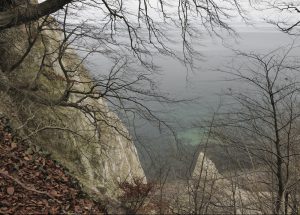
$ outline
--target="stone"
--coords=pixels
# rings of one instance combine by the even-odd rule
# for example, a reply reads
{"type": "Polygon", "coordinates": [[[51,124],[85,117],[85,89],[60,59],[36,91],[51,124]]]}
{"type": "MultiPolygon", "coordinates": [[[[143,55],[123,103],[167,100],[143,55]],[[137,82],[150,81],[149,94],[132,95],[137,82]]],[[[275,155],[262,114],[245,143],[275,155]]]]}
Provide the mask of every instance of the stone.
{"type": "MultiPolygon", "coordinates": [[[[10,90],[0,87],[0,112],[2,112],[12,120],[11,125],[28,141],[45,151],[49,152],[53,158],[69,170],[70,174],[78,179],[84,189],[90,196],[100,199],[117,199],[120,194],[118,185],[120,181],[132,181],[134,177],[145,178],[134,143],[130,140],[130,135],[116,114],[112,113],[103,99],[87,99],[80,105],[86,105],[99,112],[98,121],[94,122],[82,110],[66,106],[54,105],[50,103],[42,103],[46,100],[55,101],[64,93],[65,83],[63,73],[57,61],[57,54],[54,50],[59,46],[58,41],[62,38],[60,31],[48,30],[43,32],[45,43],[49,53],[55,52],[46,57],[45,63],[52,66],[39,70],[44,48],[41,39],[38,39],[31,51],[20,66],[10,73],[1,73],[6,84],[9,79],[10,90]],[[34,90],[30,87],[35,85],[34,90]]],[[[2,40],[6,44],[1,44],[0,49],[8,50],[0,58],[1,63],[4,58],[8,60],[0,68],[9,68],[21,54],[19,50],[26,50],[26,33],[19,27],[0,32],[2,40]]],[[[91,80],[88,72],[83,66],[79,66],[74,73],[72,79],[87,82],[91,80]]],[[[70,68],[80,62],[79,57],[70,50],[63,59],[64,64],[70,68]]],[[[85,90],[89,88],[89,84],[79,83],[74,85],[74,89],[85,90]]],[[[70,101],[77,101],[82,95],[72,94],[70,101]]]]}

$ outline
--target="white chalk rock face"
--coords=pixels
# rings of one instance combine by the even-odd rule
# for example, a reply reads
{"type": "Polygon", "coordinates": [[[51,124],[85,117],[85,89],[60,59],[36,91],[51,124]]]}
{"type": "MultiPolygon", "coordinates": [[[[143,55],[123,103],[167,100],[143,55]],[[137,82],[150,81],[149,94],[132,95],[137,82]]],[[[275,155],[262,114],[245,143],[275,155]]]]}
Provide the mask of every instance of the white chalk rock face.
{"type": "MultiPolygon", "coordinates": [[[[144,172],[141,166],[137,152],[128,132],[118,117],[110,111],[103,99],[84,99],[82,94],[72,93],[67,102],[75,104],[73,106],[61,105],[54,102],[46,105],[39,102],[46,99],[50,101],[56,101],[64,94],[66,87],[66,80],[59,61],[59,56],[57,52],[62,36],[59,31],[49,30],[43,32],[43,37],[38,37],[37,41],[24,61],[13,71],[9,73],[4,73],[12,86],[22,90],[16,94],[14,90],[3,92],[4,87],[0,88],[0,99],[5,99],[6,103],[0,103],[0,111],[9,116],[18,124],[19,130],[32,144],[42,148],[69,170],[71,174],[77,178],[86,192],[98,199],[116,199],[119,194],[119,183],[125,181],[131,182],[134,178],[142,178],[146,181],[144,172]],[[40,67],[42,62],[48,66],[40,67]],[[45,52],[48,54],[43,58],[45,52]]],[[[4,71],[12,65],[26,50],[27,35],[23,25],[21,27],[0,32],[1,70],[4,71]]],[[[91,79],[88,73],[80,63],[79,57],[71,50],[64,54],[62,61],[66,69],[72,71],[71,79],[73,80],[72,90],[76,91],[87,92],[91,85],[91,79]]]]}
{"type": "Polygon", "coordinates": [[[204,176],[205,174],[207,178],[211,179],[216,178],[219,176],[220,176],[218,171],[214,163],[202,152],[200,152],[197,159],[194,169],[194,170],[192,173],[192,178],[198,178],[204,176]]]}
{"type": "Polygon", "coordinates": [[[240,187],[244,183],[251,182],[244,176],[253,177],[253,174],[245,172],[239,172],[232,170],[228,170],[226,176],[222,175],[218,170],[212,160],[211,160],[202,152],[200,152],[196,160],[192,176],[186,185],[185,194],[181,199],[192,199],[192,201],[182,201],[183,203],[178,208],[178,212],[181,213],[185,210],[191,213],[217,214],[233,213],[240,214],[263,214],[261,203],[266,204],[266,202],[261,200],[266,198],[268,194],[261,192],[256,192],[252,190],[246,190],[240,187]]]}

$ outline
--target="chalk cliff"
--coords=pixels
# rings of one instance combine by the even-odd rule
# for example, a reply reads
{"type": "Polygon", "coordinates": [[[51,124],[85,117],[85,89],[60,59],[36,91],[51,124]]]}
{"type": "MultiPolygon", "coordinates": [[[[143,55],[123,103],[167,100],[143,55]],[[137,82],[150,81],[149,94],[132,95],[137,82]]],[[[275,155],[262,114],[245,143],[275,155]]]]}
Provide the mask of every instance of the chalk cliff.
{"type": "Polygon", "coordinates": [[[0,112],[10,118],[16,130],[24,137],[24,141],[30,141],[32,150],[36,150],[49,153],[54,159],[58,161],[69,170],[71,174],[77,178],[86,192],[99,199],[115,199],[118,195],[118,183],[126,180],[130,182],[134,177],[145,178],[134,143],[130,139],[128,132],[118,117],[109,110],[103,98],[87,98],[78,103],[84,96],[79,93],[71,93],[68,102],[79,104],[80,108],[76,106],[61,105],[58,100],[62,98],[66,88],[66,83],[64,72],[59,64],[64,64],[65,69],[73,72],[70,76],[73,81],[72,90],[84,92],[89,90],[91,82],[89,74],[81,63],[81,59],[71,50],[61,55],[60,51],[62,36],[59,30],[54,30],[55,24],[51,23],[52,30],[43,31],[40,35],[31,37],[36,39],[32,48],[28,49],[28,28],[26,32],[24,26],[0,32],[0,112]],[[21,64],[17,62],[25,56],[21,64]]]}

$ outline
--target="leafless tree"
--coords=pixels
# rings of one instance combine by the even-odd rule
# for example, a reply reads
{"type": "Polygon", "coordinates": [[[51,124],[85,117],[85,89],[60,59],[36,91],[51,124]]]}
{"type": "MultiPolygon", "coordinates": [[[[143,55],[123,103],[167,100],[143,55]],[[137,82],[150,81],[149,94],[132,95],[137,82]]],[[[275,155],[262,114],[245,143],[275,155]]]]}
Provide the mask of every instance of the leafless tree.
{"type": "MultiPolygon", "coordinates": [[[[19,1],[12,0],[3,2],[0,13],[0,28],[2,36],[6,40],[5,34],[10,29],[25,24],[27,33],[28,41],[14,62],[7,62],[7,55],[3,55],[1,59],[1,87],[6,90],[10,89],[24,95],[24,90],[12,85],[7,78],[7,74],[17,70],[28,56],[36,42],[44,44],[44,53],[40,60],[40,70],[31,84],[30,89],[36,89],[36,82],[45,67],[58,64],[63,72],[65,89],[59,98],[51,99],[36,96],[26,90],[26,96],[45,105],[56,105],[77,108],[89,115],[96,111],[86,105],[82,105],[86,100],[103,98],[119,111],[121,110],[126,115],[134,115],[145,118],[156,123],[159,128],[163,125],[169,126],[158,118],[157,115],[147,107],[147,103],[154,101],[159,102],[174,102],[175,100],[157,91],[156,84],[151,78],[151,74],[158,70],[153,63],[153,55],[157,53],[177,58],[187,65],[192,66],[193,58],[197,57],[197,51],[192,49],[191,40],[201,36],[201,28],[205,28],[208,32],[217,34],[216,28],[224,29],[229,32],[234,32],[227,22],[237,8],[238,14],[243,15],[243,11],[239,3],[235,0],[227,1],[220,5],[213,1],[180,1],[176,4],[165,1],[158,1],[156,5],[148,1],[140,1],[132,2],[116,0],[110,1],[57,0],[53,1],[47,0],[40,3],[36,1],[23,0],[19,1]],[[93,55],[104,56],[104,62],[110,61],[113,66],[109,72],[101,72],[91,80],[80,81],[75,79],[74,73],[93,55]],[[181,30],[182,45],[183,53],[182,57],[168,45],[173,39],[166,33],[171,25],[181,30]],[[71,67],[63,61],[67,58],[74,58],[74,53],[79,53],[84,59],[71,67]],[[42,33],[47,31],[60,32],[62,38],[58,41],[42,33]],[[96,16],[84,18],[80,16],[88,11],[92,11],[96,16]],[[48,49],[46,41],[56,43],[55,48],[48,49]],[[82,91],[78,85],[89,85],[89,89],[82,91]],[[70,102],[70,98],[75,95],[79,96],[77,100],[70,102]],[[144,68],[137,67],[136,58],[139,62],[144,68]],[[45,59],[51,57],[51,63],[45,59]],[[58,53],[54,58],[53,52],[58,53]]],[[[4,53],[11,49],[7,45],[10,41],[1,41],[7,44],[1,46],[4,53]]]]}
{"type": "Polygon", "coordinates": [[[275,0],[267,1],[264,0],[260,1],[253,1],[253,6],[257,9],[263,11],[271,12],[277,14],[277,16],[272,18],[267,18],[267,22],[268,22],[278,27],[279,30],[285,33],[287,33],[291,35],[299,35],[299,30],[300,22],[297,16],[299,15],[300,11],[300,3],[297,1],[284,1],[286,0],[274,1],[275,0]]]}
{"type": "MultiPolygon", "coordinates": [[[[18,1],[10,0],[0,6],[0,32],[1,40],[0,47],[3,54],[0,58],[0,89],[12,96],[16,96],[26,103],[25,98],[51,109],[58,107],[74,108],[84,114],[95,128],[95,136],[101,136],[101,127],[98,123],[104,123],[128,138],[127,134],[116,123],[115,117],[111,116],[111,120],[106,120],[109,110],[92,104],[100,99],[105,100],[115,110],[133,118],[142,117],[156,123],[158,127],[169,125],[160,119],[146,104],[150,102],[177,102],[178,100],[170,98],[157,90],[156,82],[151,79],[151,75],[158,70],[153,62],[153,55],[160,54],[173,57],[193,68],[193,61],[198,55],[198,50],[194,50],[191,41],[195,38],[200,38],[203,29],[212,34],[218,34],[217,28],[233,33],[235,32],[227,22],[235,9],[242,17],[244,12],[237,0],[228,0],[220,4],[212,0],[205,1],[199,0],[181,0],[175,4],[164,0],[158,0],[156,5],[149,1],[138,0],[135,7],[129,5],[133,2],[118,0],[47,0],[40,3],[34,1],[24,0],[18,1]],[[103,64],[109,60],[113,63],[111,69],[91,78],[87,75],[84,66],[92,55],[104,56],[103,64]],[[39,66],[35,74],[26,84],[14,79],[23,68],[24,62],[34,55],[37,48],[41,48],[41,55],[36,58],[39,66]],[[174,43],[172,36],[167,35],[169,30],[174,30],[169,26],[179,27],[182,46],[182,54],[178,54],[168,44],[174,43]],[[54,93],[48,89],[44,89],[39,80],[43,78],[52,79],[53,88],[58,87],[63,90],[59,93],[54,93]],[[16,39],[6,40],[21,29],[24,33],[19,39],[23,44],[21,48],[16,45],[16,39]],[[59,75],[46,73],[49,67],[58,67],[63,72],[59,75]],[[95,18],[81,18],[86,11],[93,11],[95,18]],[[83,58],[78,60],[77,53],[83,58]],[[26,40],[24,45],[24,35],[26,40]]],[[[83,139],[90,140],[79,132],[48,122],[42,122],[32,125],[31,119],[35,117],[34,109],[30,107],[22,126],[29,125],[27,139],[45,130],[61,130],[69,132],[83,139]]],[[[195,211],[207,212],[214,188],[214,181],[210,181],[211,187],[203,187],[196,184],[195,211]],[[201,196],[202,200],[198,205],[199,190],[204,190],[207,195],[201,196]]],[[[204,183],[208,181],[205,170],[204,183]]],[[[161,186],[165,185],[165,180],[161,180],[161,186]]],[[[297,194],[293,200],[297,203],[297,194]]],[[[284,195],[280,189],[280,196],[284,195]]],[[[202,174],[199,180],[203,181],[202,174]]]]}
{"type": "Polygon", "coordinates": [[[298,199],[299,193],[295,193],[298,188],[298,176],[299,149],[298,144],[299,132],[298,128],[299,124],[299,83],[298,79],[299,71],[299,63],[298,58],[292,56],[293,48],[286,50],[280,49],[265,55],[239,53],[241,63],[223,72],[229,73],[235,77],[235,81],[240,81],[243,83],[244,91],[242,89],[235,91],[229,89],[228,96],[228,107],[225,108],[215,134],[224,143],[238,151],[242,152],[244,158],[248,157],[250,164],[248,172],[259,171],[259,177],[255,184],[261,186],[259,192],[265,191],[269,194],[264,197],[265,212],[277,214],[297,213],[298,210],[294,199],[298,199]]]}

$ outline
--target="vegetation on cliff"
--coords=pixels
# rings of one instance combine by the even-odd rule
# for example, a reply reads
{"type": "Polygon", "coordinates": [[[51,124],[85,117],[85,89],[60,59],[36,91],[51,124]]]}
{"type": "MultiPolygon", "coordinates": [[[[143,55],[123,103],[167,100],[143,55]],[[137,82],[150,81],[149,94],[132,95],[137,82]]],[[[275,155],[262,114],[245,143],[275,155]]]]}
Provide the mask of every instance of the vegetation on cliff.
{"type": "MultiPolygon", "coordinates": [[[[196,172],[190,167],[186,174],[172,184],[167,181],[170,169],[159,169],[158,190],[152,191],[150,183],[146,184],[146,178],[131,136],[116,113],[122,115],[135,128],[137,120],[144,118],[159,128],[167,128],[177,138],[168,123],[160,118],[147,104],[172,103],[187,100],[178,100],[161,93],[152,77],[158,70],[153,60],[157,54],[177,59],[189,69],[196,69],[194,62],[200,59],[199,50],[195,50],[192,41],[200,39],[204,29],[212,35],[221,36],[218,32],[236,33],[227,22],[234,15],[248,21],[240,2],[236,0],[218,1],[179,0],[175,5],[165,1],[157,1],[157,6],[153,8],[152,1],[138,1],[135,9],[131,8],[131,2],[119,0],[46,0],[42,2],[22,0],[6,0],[0,7],[0,112],[9,118],[21,139],[17,141],[11,135],[8,125],[4,123],[0,129],[1,183],[1,212],[33,211],[45,206],[44,213],[91,212],[99,212],[103,209],[95,201],[81,196],[81,192],[72,177],[77,179],[80,186],[89,196],[105,204],[105,208],[123,206],[128,212],[137,213],[148,205],[157,207],[152,211],[197,214],[223,212],[236,214],[252,212],[282,214],[298,214],[299,196],[298,188],[299,124],[299,90],[298,81],[293,81],[294,74],[287,76],[291,71],[299,73],[299,66],[293,62],[286,64],[287,52],[283,58],[273,55],[241,54],[246,58],[256,61],[246,68],[251,75],[245,76],[241,67],[227,71],[251,85],[244,94],[230,90],[229,95],[240,105],[235,110],[232,105],[220,118],[214,118],[208,127],[209,132],[204,143],[204,153],[194,153],[196,172]],[[236,153],[244,157],[245,168],[231,170],[224,176],[219,174],[213,163],[206,157],[208,143],[211,139],[219,141],[229,155],[228,148],[233,147],[234,167],[241,167],[236,153]],[[85,68],[85,62],[91,56],[103,57],[103,64],[113,64],[110,69],[98,68],[98,74],[92,77],[85,68]],[[177,37],[181,39],[181,54],[171,48],[177,37]],[[36,152],[40,148],[50,153],[52,161],[36,152]],[[84,21],[81,15],[90,10],[93,16],[84,21]],[[69,171],[70,177],[53,160],[57,161],[69,171]],[[33,178],[38,179],[33,187],[29,184],[33,178]],[[249,188],[246,182],[258,185],[249,188]],[[177,33],[174,37],[167,34],[172,31],[177,33]],[[154,204],[152,200],[156,197],[160,200],[154,204]]],[[[299,11],[298,7],[291,3],[285,2],[268,6],[281,11],[299,11]]],[[[278,21],[276,25],[284,32],[290,33],[298,27],[299,21],[291,24],[278,21]]]]}

